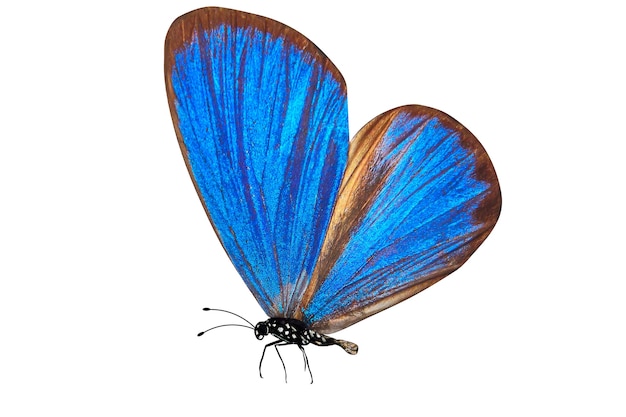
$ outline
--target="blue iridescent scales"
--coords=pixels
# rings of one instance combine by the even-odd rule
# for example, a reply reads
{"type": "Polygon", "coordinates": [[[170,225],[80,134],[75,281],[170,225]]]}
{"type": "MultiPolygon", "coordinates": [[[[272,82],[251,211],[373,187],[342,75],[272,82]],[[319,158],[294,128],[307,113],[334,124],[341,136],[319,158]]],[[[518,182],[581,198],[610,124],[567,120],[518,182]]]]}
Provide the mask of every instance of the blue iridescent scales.
{"type": "Polygon", "coordinates": [[[460,267],[486,238],[498,219],[502,202],[496,173],[484,148],[465,127],[441,111],[417,105],[399,107],[377,116],[349,140],[345,81],[334,65],[314,44],[298,32],[274,20],[242,12],[219,8],[204,8],[183,15],[172,24],[165,42],[165,68],[167,92],[175,130],[189,171],[201,201],[226,253],[268,317],[297,319],[321,334],[338,331],[420,292],[460,267]]]}

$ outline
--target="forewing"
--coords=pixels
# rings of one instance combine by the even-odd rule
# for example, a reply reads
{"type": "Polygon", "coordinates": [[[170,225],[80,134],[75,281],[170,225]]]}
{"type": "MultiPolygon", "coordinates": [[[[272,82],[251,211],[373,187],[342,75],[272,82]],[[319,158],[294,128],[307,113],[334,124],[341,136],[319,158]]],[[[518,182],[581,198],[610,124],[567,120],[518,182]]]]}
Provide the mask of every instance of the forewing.
{"type": "Polygon", "coordinates": [[[343,78],[327,57],[303,35],[278,22],[251,14],[220,8],[204,8],[181,16],[170,26],[165,45],[165,70],[168,99],[175,128],[183,155],[201,201],[222,244],[239,273],[268,316],[273,317],[288,315],[301,298],[318,256],[347,160],[348,134],[346,91],[343,78]]]}
{"type": "Polygon", "coordinates": [[[355,137],[350,146],[349,161],[319,260],[303,299],[299,317],[317,330],[329,333],[339,330],[408,298],[448,275],[462,265],[490,233],[500,213],[501,201],[499,184],[490,159],[478,140],[458,122],[440,111],[420,106],[405,106],[387,112],[370,121],[355,137]]]}

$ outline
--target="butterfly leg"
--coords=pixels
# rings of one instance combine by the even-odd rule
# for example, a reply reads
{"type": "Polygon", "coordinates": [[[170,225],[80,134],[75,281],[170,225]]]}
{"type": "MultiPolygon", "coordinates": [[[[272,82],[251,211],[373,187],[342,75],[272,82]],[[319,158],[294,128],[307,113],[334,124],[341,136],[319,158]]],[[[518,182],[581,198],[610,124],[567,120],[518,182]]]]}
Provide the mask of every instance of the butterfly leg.
{"type": "Polygon", "coordinates": [[[309,363],[308,358],[305,351],[304,347],[302,345],[298,345],[299,349],[302,351],[304,360],[305,367],[305,371],[308,368],[310,374],[311,380],[311,385],[313,382],[313,378],[311,369],[309,363]]]}
{"type": "Polygon", "coordinates": [[[286,368],[283,360],[276,346],[280,346],[288,344],[280,340],[276,340],[276,341],[269,343],[264,347],[261,359],[259,365],[259,374],[261,378],[263,378],[261,370],[262,364],[267,347],[274,346],[283,366],[285,375],[285,382],[287,382],[287,377],[286,368]]]}
{"type": "Polygon", "coordinates": [[[279,352],[277,347],[286,345],[289,344],[284,342],[282,343],[274,344],[274,347],[276,351],[278,356],[281,361],[284,371],[285,379],[286,384],[287,382],[287,376],[286,367],[282,358],[282,357],[279,352]]]}

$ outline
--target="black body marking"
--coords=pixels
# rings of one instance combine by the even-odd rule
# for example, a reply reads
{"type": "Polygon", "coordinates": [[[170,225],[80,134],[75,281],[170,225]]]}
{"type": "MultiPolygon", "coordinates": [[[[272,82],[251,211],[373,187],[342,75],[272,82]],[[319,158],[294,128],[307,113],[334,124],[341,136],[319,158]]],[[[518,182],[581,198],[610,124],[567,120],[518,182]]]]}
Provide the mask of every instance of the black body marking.
{"type": "Polygon", "coordinates": [[[356,354],[358,350],[358,346],[353,343],[333,338],[310,329],[305,323],[299,320],[290,318],[271,318],[263,322],[259,322],[254,329],[256,338],[260,340],[265,336],[269,334],[276,337],[278,340],[267,344],[264,348],[259,365],[259,373],[262,378],[261,368],[266,349],[270,346],[274,346],[283,366],[285,374],[285,382],[287,382],[287,376],[285,364],[278,350],[278,346],[293,344],[297,345],[303,354],[305,371],[308,367],[311,379],[311,383],[313,383],[313,378],[304,346],[311,344],[319,346],[326,346],[337,345],[343,348],[347,352],[351,354],[356,354]]]}

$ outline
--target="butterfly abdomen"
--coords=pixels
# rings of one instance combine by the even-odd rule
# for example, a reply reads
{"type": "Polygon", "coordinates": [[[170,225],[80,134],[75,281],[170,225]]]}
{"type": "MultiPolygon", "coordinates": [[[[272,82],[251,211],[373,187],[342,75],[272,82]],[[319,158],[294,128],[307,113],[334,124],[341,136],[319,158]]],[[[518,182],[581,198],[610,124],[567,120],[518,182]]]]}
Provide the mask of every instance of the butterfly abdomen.
{"type": "Polygon", "coordinates": [[[336,339],[310,329],[305,323],[299,320],[290,318],[271,318],[263,322],[258,324],[257,329],[263,328],[262,333],[270,334],[288,344],[296,344],[302,346],[313,344],[319,346],[326,346],[337,345],[343,348],[347,352],[355,355],[358,351],[358,346],[354,343],[336,339]]]}
{"type": "Polygon", "coordinates": [[[336,339],[335,342],[338,346],[342,347],[346,352],[352,355],[354,355],[358,353],[358,345],[354,343],[347,341],[336,339]]]}

